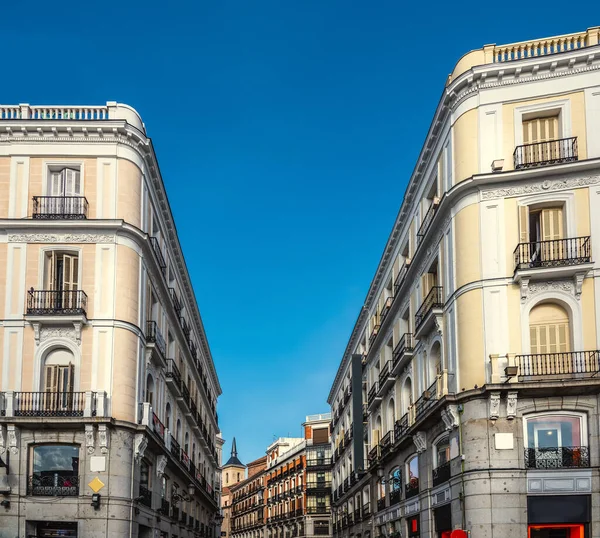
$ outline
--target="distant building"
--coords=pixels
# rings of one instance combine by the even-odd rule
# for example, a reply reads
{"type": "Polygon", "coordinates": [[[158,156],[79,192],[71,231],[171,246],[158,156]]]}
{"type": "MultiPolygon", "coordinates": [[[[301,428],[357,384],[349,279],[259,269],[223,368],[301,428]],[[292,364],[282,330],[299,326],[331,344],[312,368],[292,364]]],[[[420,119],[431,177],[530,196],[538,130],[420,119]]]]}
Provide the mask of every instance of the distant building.
{"type": "Polygon", "coordinates": [[[263,457],[248,463],[248,478],[230,487],[230,493],[232,509],[231,518],[231,534],[239,537],[241,533],[253,538],[264,538],[264,530],[266,506],[265,497],[265,477],[267,456],[263,457]]]}
{"type": "Polygon", "coordinates": [[[237,445],[235,436],[232,441],[231,455],[227,462],[221,467],[222,490],[221,499],[221,505],[223,520],[221,526],[221,536],[226,537],[230,537],[231,519],[231,510],[232,506],[230,488],[242,481],[246,479],[246,466],[242,463],[238,457],[237,445]]]}

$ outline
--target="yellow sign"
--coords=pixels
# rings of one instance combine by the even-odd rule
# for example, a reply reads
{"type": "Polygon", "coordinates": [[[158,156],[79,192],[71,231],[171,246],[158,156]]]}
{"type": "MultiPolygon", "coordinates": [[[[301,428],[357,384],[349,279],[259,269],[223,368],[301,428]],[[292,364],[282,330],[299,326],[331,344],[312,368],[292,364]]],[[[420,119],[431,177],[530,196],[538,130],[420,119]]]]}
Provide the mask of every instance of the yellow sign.
{"type": "Polygon", "coordinates": [[[98,493],[104,486],[105,484],[97,477],[96,477],[87,485],[95,492],[93,493],[98,493]]]}

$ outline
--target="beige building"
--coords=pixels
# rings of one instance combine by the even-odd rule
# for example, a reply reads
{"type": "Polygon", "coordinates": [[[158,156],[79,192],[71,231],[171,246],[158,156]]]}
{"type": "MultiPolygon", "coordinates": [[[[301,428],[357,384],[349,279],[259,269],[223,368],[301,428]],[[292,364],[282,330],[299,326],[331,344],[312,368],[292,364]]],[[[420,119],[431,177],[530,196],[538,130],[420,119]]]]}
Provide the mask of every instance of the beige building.
{"type": "Polygon", "coordinates": [[[213,536],[218,509],[217,398],[221,391],[153,147],[140,116],[130,107],[112,102],[104,106],[84,107],[0,106],[0,238],[0,307],[3,311],[0,333],[0,458],[8,465],[7,474],[1,473],[0,536],[171,537],[213,536]]]}
{"type": "Polygon", "coordinates": [[[329,396],[333,414],[333,491],[335,536],[446,537],[456,528],[480,537],[530,536],[534,538],[596,536],[600,525],[599,467],[600,319],[600,152],[600,62],[599,27],[579,33],[475,50],[462,57],[449,76],[382,257],[346,349],[329,396]]]}
{"type": "Polygon", "coordinates": [[[231,534],[232,510],[233,502],[231,491],[232,487],[240,483],[246,479],[246,465],[241,462],[238,456],[237,444],[234,436],[232,443],[230,458],[227,461],[221,468],[220,471],[222,482],[221,508],[223,519],[221,526],[221,536],[228,538],[231,534]]]}

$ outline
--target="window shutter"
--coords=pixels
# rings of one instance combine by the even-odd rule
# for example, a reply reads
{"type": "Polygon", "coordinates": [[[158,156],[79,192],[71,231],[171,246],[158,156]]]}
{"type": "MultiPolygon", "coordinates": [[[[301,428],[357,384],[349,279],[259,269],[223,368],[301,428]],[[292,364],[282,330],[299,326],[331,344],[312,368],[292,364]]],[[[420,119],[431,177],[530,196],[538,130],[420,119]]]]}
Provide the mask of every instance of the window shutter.
{"type": "Polygon", "coordinates": [[[435,284],[435,275],[432,273],[425,273],[423,276],[423,299],[425,298],[435,284]]]}
{"type": "Polygon", "coordinates": [[[563,222],[562,213],[562,208],[551,208],[542,210],[542,241],[561,239],[563,229],[562,220],[563,222]]]}
{"type": "Polygon", "coordinates": [[[70,393],[74,391],[74,365],[71,363],[69,363],[68,368],[68,378],[67,389],[70,393]]]}
{"type": "Polygon", "coordinates": [[[518,209],[519,209],[519,243],[529,243],[530,239],[529,226],[529,215],[528,206],[521,205],[518,209]]]}
{"type": "Polygon", "coordinates": [[[53,365],[46,365],[45,368],[45,392],[58,392],[57,381],[57,366],[53,365]]]}
{"type": "Polygon", "coordinates": [[[44,262],[44,290],[50,290],[55,289],[55,275],[56,259],[54,251],[46,254],[44,262]]]}
{"type": "Polygon", "coordinates": [[[63,176],[62,172],[51,172],[50,179],[50,191],[49,196],[59,196],[63,195],[63,176]]]}
{"type": "Polygon", "coordinates": [[[79,257],[65,254],[63,257],[63,289],[66,291],[73,291],[78,289],[78,258],[79,257]]]}

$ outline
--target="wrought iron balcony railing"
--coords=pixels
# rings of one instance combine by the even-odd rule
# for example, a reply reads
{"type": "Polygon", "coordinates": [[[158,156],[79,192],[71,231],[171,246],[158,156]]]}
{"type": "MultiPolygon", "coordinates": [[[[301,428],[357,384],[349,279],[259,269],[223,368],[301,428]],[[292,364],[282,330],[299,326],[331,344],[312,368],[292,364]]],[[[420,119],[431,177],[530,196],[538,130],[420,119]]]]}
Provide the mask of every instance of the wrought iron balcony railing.
{"type": "Polygon", "coordinates": [[[370,508],[370,502],[367,502],[363,504],[362,512],[363,518],[369,517],[371,513],[370,508]]]}
{"type": "Polygon", "coordinates": [[[393,364],[395,367],[400,360],[401,360],[405,353],[413,351],[414,347],[414,339],[412,333],[405,333],[400,339],[394,349],[393,354],[393,364]]]}
{"type": "Polygon", "coordinates": [[[166,262],[163,254],[158,240],[156,237],[150,236],[149,239],[156,258],[156,260],[164,277],[166,274],[166,262]]]}
{"type": "Polygon", "coordinates": [[[415,316],[415,324],[418,328],[423,322],[429,313],[435,308],[442,308],[444,303],[443,298],[443,288],[440,286],[434,286],[430,291],[423,301],[415,316]]]}
{"type": "Polygon", "coordinates": [[[390,500],[390,506],[391,506],[400,502],[401,498],[401,489],[392,489],[389,494],[390,500]]]}
{"type": "Polygon", "coordinates": [[[177,295],[175,288],[170,287],[169,292],[174,309],[178,317],[179,316],[180,316],[183,307],[181,301],[177,295]]]}
{"type": "Polygon", "coordinates": [[[89,205],[87,199],[82,196],[33,196],[33,209],[32,216],[35,219],[66,220],[82,220],[87,218],[89,205]]]}
{"type": "Polygon", "coordinates": [[[174,359],[167,359],[166,364],[167,362],[166,379],[173,379],[180,387],[182,381],[180,372],[176,364],[174,359]]]}
{"type": "Polygon", "coordinates": [[[517,146],[513,155],[515,169],[519,169],[547,165],[578,161],[578,152],[577,137],[571,137],[560,139],[534,143],[517,146]]]}
{"type": "Polygon", "coordinates": [[[371,387],[368,394],[368,402],[369,406],[372,403],[376,396],[379,390],[379,382],[375,382],[371,387]]]}
{"type": "Polygon", "coordinates": [[[405,486],[405,496],[407,499],[418,495],[419,493],[419,482],[418,478],[414,477],[412,477],[409,482],[405,486]]]}
{"type": "Polygon", "coordinates": [[[528,377],[543,376],[547,378],[555,375],[554,379],[565,377],[577,377],[585,375],[597,375],[600,371],[600,350],[592,350],[590,351],[585,351],[563,352],[540,354],[516,355],[515,359],[518,366],[518,377],[528,377]]]}
{"type": "Polygon", "coordinates": [[[79,495],[79,478],[78,474],[68,471],[45,471],[28,476],[27,495],[34,496],[58,496],[62,497],[79,495]]]}
{"type": "Polygon", "coordinates": [[[32,288],[28,291],[27,306],[27,315],[85,315],[87,307],[87,296],[85,292],[81,290],[35,290],[32,288]]]}
{"type": "Polygon", "coordinates": [[[537,448],[525,448],[525,467],[528,469],[545,469],[568,468],[586,468],[590,467],[590,461],[588,447],[559,447],[537,448]]]}
{"type": "Polygon", "coordinates": [[[417,233],[417,242],[420,243],[425,236],[432,222],[438,207],[439,203],[439,199],[436,197],[432,199],[431,204],[426,213],[424,217],[420,227],[417,233]]]}
{"type": "Polygon", "coordinates": [[[386,501],[385,497],[383,497],[377,500],[377,510],[378,512],[384,509],[385,507],[385,501],[386,501]]]}
{"type": "MultiPolygon", "coordinates": [[[[85,406],[85,392],[16,392],[14,395],[13,410],[14,416],[25,417],[83,417],[85,406]]],[[[92,411],[95,415],[95,405],[96,393],[92,393],[92,411]]]]}
{"type": "Polygon", "coordinates": [[[438,466],[437,468],[433,469],[432,476],[432,483],[434,487],[448,481],[450,478],[450,462],[446,462],[438,466]]]}
{"type": "Polygon", "coordinates": [[[514,252],[515,270],[520,270],[538,268],[549,268],[578,265],[591,262],[591,240],[590,236],[523,243],[518,244],[514,252]]]}
{"type": "Polygon", "coordinates": [[[152,494],[151,490],[149,490],[147,486],[143,485],[140,485],[139,490],[139,502],[144,505],[150,508],[152,508],[152,494]]]}
{"type": "Polygon", "coordinates": [[[146,342],[154,343],[162,355],[165,356],[166,354],[166,344],[161,332],[160,331],[156,322],[154,321],[147,321],[146,328],[146,342]]]}

